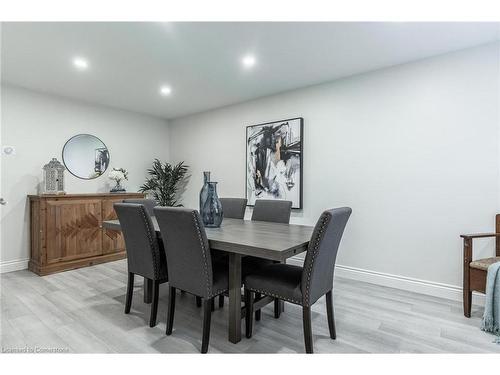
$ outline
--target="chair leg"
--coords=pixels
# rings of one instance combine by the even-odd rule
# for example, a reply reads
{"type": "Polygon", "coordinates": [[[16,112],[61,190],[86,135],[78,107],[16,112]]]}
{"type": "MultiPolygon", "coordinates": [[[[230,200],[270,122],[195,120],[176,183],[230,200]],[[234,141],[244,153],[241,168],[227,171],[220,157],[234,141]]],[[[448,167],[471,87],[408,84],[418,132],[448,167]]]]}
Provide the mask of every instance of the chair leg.
{"type": "Polygon", "coordinates": [[[158,305],[159,295],[159,284],[160,284],[158,280],[154,280],[153,283],[153,300],[151,305],[150,320],[150,324],[149,322],[150,327],[152,327],[156,326],[157,318],[158,305]]]}
{"type": "Polygon", "coordinates": [[[144,278],[144,283],[143,287],[144,295],[143,301],[148,304],[152,302],[152,297],[153,281],[152,279],[144,278]]]}
{"type": "Polygon", "coordinates": [[[469,291],[465,289],[463,291],[463,300],[464,316],[468,318],[472,317],[471,316],[472,298],[472,291],[469,291]]]}
{"type": "Polygon", "coordinates": [[[222,294],[220,295],[219,296],[219,308],[223,308],[224,306],[224,295],[222,294]]]}
{"type": "Polygon", "coordinates": [[[463,265],[463,301],[464,315],[470,319],[471,314],[472,292],[470,286],[470,264],[472,261],[472,238],[464,238],[463,249],[464,254],[463,265]]]}
{"type": "Polygon", "coordinates": [[[204,317],[203,320],[203,327],[202,344],[201,353],[207,353],[208,349],[210,333],[211,317],[212,308],[213,304],[214,298],[210,298],[208,299],[204,299],[203,302],[204,317]]]}
{"type": "Polygon", "coordinates": [[[134,274],[130,272],[129,271],[128,276],[127,290],[126,299],[125,310],[125,314],[129,314],[130,312],[132,300],[134,283],[134,274]]]}
{"type": "MultiPolygon", "coordinates": [[[[255,319],[256,321],[260,321],[261,319],[261,311],[260,309],[256,311],[255,312],[255,319]]],[[[261,298],[261,294],[259,293],[255,293],[255,299],[257,299],[261,298]]]]}
{"type": "Polygon", "coordinates": [[[174,317],[175,309],[175,305],[176,289],[173,287],[169,287],[169,294],[168,309],[167,324],[166,331],[166,335],[172,335],[174,317]]]}
{"type": "Polygon", "coordinates": [[[197,307],[201,307],[202,305],[202,301],[201,297],[196,296],[196,303],[197,307]]]}
{"type": "Polygon", "coordinates": [[[277,298],[275,298],[274,301],[274,316],[277,320],[280,317],[282,308],[281,301],[277,298]]]}
{"type": "Polygon", "coordinates": [[[334,317],[333,300],[332,296],[332,292],[330,289],[330,291],[326,293],[326,305],[327,309],[328,325],[331,339],[336,339],[336,330],[334,317]]]}
{"type": "Polygon", "coordinates": [[[311,317],[311,308],[309,307],[305,307],[304,305],[303,310],[303,323],[304,337],[306,353],[313,353],[313,342],[312,338],[311,317]]]}
{"type": "Polygon", "coordinates": [[[254,293],[250,291],[245,289],[244,293],[245,295],[245,331],[247,339],[252,337],[253,325],[253,299],[254,301],[253,295],[254,293]]]}

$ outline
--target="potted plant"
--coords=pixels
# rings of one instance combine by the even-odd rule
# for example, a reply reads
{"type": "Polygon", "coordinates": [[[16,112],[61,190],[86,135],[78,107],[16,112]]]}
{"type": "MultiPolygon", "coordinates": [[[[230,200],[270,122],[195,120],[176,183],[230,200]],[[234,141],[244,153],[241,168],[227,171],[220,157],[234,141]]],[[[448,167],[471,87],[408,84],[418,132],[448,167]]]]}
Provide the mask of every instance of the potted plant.
{"type": "Polygon", "coordinates": [[[109,173],[108,178],[113,181],[115,181],[115,185],[111,190],[110,192],[114,193],[125,192],[125,190],[121,185],[121,181],[124,180],[128,180],[128,172],[123,168],[113,168],[111,172],[109,173]]]}
{"type": "Polygon", "coordinates": [[[173,166],[169,163],[163,163],[159,160],[155,158],[152,168],[147,170],[150,176],[139,189],[140,192],[151,194],[160,206],[174,206],[176,207],[183,206],[177,201],[179,185],[185,179],[188,168],[182,161],[173,166]]]}

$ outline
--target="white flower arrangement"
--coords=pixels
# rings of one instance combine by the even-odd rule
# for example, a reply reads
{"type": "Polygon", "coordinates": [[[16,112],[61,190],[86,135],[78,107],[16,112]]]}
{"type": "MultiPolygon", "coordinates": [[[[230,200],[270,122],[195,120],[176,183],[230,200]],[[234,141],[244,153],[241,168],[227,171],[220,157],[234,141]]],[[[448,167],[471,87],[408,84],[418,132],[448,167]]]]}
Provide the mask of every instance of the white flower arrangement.
{"type": "Polygon", "coordinates": [[[113,168],[111,172],[109,173],[108,177],[109,179],[114,181],[118,184],[123,180],[128,180],[128,172],[123,168],[113,168]]]}

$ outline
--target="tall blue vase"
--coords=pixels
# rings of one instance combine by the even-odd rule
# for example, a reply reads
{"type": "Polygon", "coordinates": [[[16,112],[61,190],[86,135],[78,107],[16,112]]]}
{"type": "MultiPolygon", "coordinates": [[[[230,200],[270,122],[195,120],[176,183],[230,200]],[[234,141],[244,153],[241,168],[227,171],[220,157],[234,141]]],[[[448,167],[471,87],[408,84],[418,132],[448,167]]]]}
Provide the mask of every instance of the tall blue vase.
{"type": "Polygon", "coordinates": [[[203,206],[207,199],[208,195],[208,191],[209,187],[208,188],[208,183],[210,180],[210,173],[209,171],[205,171],[204,173],[203,171],[203,176],[204,180],[203,185],[200,192],[199,199],[199,209],[200,215],[201,215],[203,208],[203,206]]]}
{"type": "MultiPolygon", "coordinates": [[[[205,227],[211,228],[215,228],[220,227],[223,217],[222,205],[218,197],[216,187],[218,182],[207,182],[207,196],[205,200],[201,206],[200,213],[203,222],[205,227]]],[[[201,194],[200,199],[201,201],[201,194]]]]}

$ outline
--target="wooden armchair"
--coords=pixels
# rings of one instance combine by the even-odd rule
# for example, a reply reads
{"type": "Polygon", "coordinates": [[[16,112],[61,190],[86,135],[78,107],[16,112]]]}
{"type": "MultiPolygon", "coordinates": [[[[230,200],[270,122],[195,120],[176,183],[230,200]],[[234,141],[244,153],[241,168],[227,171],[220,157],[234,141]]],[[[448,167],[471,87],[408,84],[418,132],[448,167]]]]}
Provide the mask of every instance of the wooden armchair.
{"type": "Polygon", "coordinates": [[[467,318],[471,316],[472,291],[477,291],[485,294],[487,270],[489,265],[500,261],[500,214],[496,214],[496,227],[495,233],[465,234],[460,236],[464,241],[464,257],[463,298],[464,314],[467,318]],[[472,260],[473,238],[486,238],[488,237],[496,237],[496,257],[474,260],[472,260]]]}

